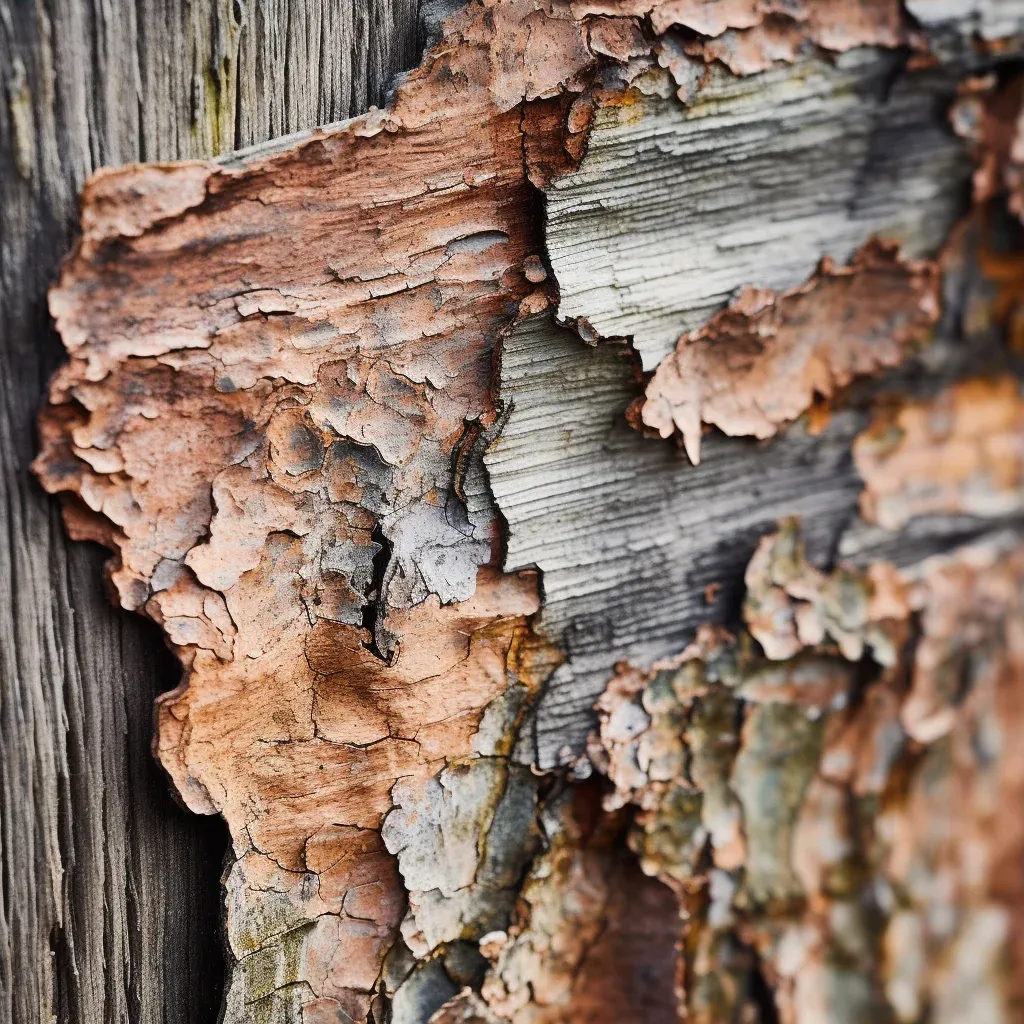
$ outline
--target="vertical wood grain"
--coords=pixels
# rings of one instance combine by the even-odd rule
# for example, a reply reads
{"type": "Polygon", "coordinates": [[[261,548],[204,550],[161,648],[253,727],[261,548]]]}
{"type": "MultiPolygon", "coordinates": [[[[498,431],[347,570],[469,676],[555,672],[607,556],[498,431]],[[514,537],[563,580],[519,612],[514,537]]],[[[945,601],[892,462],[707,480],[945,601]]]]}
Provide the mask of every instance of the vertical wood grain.
{"type": "Polygon", "coordinates": [[[109,606],[99,580],[100,550],[66,541],[56,509],[29,476],[35,445],[34,417],[48,376],[62,356],[49,322],[44,294],[74,235],[77,192],[92,169],[131,161],[207,157],[351,115],[383,100],[391,77],[417,60],[417,0],[0,0],[0,524],[0,890],[0,1021],[4,1024],[150,1022],[189,1024],[215,1020],[220,1001],[219,875],[226,839],[219,821],[188,816],[176,807],[149,752],[153,696],[174,685],[177,673],[154,628],[109,606]]]}

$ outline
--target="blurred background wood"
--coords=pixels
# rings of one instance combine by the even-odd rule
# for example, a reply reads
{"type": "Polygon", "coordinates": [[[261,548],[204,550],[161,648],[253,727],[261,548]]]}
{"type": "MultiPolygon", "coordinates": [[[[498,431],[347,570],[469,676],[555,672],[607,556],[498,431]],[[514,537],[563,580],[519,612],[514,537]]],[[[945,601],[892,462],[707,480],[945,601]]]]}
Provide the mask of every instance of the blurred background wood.
{"type": "Polygon", "coordinates": [[[95,168],[142,160],[204,158],[354,114],[382,101],[394,73],[414,65],[422,43],[415,0],[0,0],[0,514],[3,526],[0,569],[0,1018],[6,1024],[148,1022],[195,1024],[216,1019],[222,989],[217,879],[227,840],[220,820],[197,818],[179,810],[149,752],[153,696],[175,685],[177,671],[154,626],[111,607],[100,583],[101,550],[67,541],[54,503],[45,497],[28,472],[36,446],[34,420],[48,376],[61,359],[61,346],[49,324],[45,292],[74,237],[77,192],[95,168]]]}

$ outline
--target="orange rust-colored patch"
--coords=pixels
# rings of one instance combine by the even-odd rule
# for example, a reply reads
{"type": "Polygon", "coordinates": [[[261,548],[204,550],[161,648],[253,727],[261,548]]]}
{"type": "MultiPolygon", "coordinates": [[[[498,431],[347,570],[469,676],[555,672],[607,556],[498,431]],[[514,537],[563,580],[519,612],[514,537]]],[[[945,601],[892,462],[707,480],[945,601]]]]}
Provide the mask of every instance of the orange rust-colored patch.
{"type": "Polygon", "coordinates": [[[976,166],[973,182],[975,202],[984,203],[1004,193],[1009,195],[1011,208],[1018,214],[1024,214],[1024,98],[1024,76],[1017,75],[1000,84],[994,74],[968,80],[961,86],[959,99],[951,111],[951,121],[956,132],[970,144],[976,166]]]}
{"type": "Polygon", "coordinates": [[[968,79],[960,88],[960,95],[949,116],[955,131],[969,144],[976,167],[973,178],[975,213],[971,220],[976,226],[974,252],[978,267],[993,286],[995,293],[990,316],[993,322],[1006,330],[1010,347],[1016,352],[1024,351],[1024,267],[1019,253],[1002,251],[995,245],[987,212],[1004,202],[1020,218],[1024,218],[1024,76],[1017,74],[1000,83],[995,75],[968,79]]]}
{"type": "Polygon", "coordinates": [[[898,399],[880,404],[872,423],[853,443],[854,462],[865,483],[860,506],[864,519],[895,530],[916,516],[942,514],[968,514],[991,517],[1024,510],[1024,400],[1017,378],[1003,377],[995,379],[972,379],[954,384],[927,400],[898,399]]]}

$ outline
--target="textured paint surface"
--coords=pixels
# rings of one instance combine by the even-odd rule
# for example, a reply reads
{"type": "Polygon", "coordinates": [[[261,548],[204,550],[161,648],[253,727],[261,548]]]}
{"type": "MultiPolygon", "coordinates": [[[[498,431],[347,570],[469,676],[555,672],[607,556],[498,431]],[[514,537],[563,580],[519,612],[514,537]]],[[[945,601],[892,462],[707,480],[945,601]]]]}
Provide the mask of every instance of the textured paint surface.
{"type": "Polygon", "coordinates": [[[86,190],[82,239],[50,301],[71,360],[54,381],[40,467],[47,487],[72,494],[65,512],[74,535],[102,540],[119,554],[110,574],[122,604],[159,621],[187,669],[181,687],[160,700],[158,753],[183,800],[194,810],[226,817],[236,856],[227,878],[227,939],[234,963],[226,1004],[228,1020],[366,1018],[375,999],[389,1001],[394,1019],[416,1019],[446,999],[455,967],[424,959],[446,944],[471,942],[508,919],[513,885],[530,848],[480,850],[479,831],[531,825],[534,789],[506,761],[516,722],[514,649],[537,600],[532,576],[495,573],[496,527],[478,460],[496,420],[489,365],[498,333],[530,298],[537,250],[523,149],[537,165],[562,158],[560,106],[542,101],[592,62],[580,24],[554,18],[527,2],[457,14],[434,55],[402,85],[391,107],[269,158],[233,168],[202,164],[132,168],[96,174],[86,190]],[[461,841],[466,853],[437,878],[432,843],[452,852],[461,841]],[[405,168],[388,186],[379,177],[383,166],[405,168]],[[480,732],[490,705],[497,739],[480,732]],[[158,464],[170,455],[178,469],[164,477],[158,464]],[[526,117],[519,104],[539,100],[526,117]]]}
{"type": "Polygon", "coordinates": [[[781,295],[748,288],[724,311],[699,330],[681,338],[674,353],[657,367],[639,414],[643,425],[666,437],[678,429],[690,460],[697,464],[703,423],[713,424],[727,434],[767,438],[811,407],[815,398],[827,399],[858,376],[870,375],[903,363],[908,345],[924,339],[939,317],[938,275],[934,266],[902,264],[896,253],[874,243],[858,253],[849,267],[822,266],[821,273],[801,287],[781,295]]]}
{"type": "Polygon", "coordinates": [[[757,643],[708,630],[688,650],[645,673],[622,669],[600,700],[601,726],[590,747],[591,758],[616,787],[604,800],[609,811],[628,803],[639,807],[629,840],[644,868],[680,893],[690,911],[681,926],[689,1018],[702,1021],[741,1020],[758,979],[769,979],[776,1018],[784,1022],[898,1020],[1015,1021],[1022,1009],[1020,888],[1024,833],[1002,810],[1020,801],[1024,767],[1014,736],[1021,711],[1020,629],[1024,555],[1016,537],[1004,534],[899,571],[884,563],[827,576],[805,563],[797,527],[792,523],[762,542],[748,572],[745,614],[757,643]]]}
{"type": "MultiPolygon", "coordinates": [[[[878,559],[828,572],[807,561],[794,521],[759,544],[782,516],[802,516],[813,563],[826,563],[846,530],[893,531],[935,512],[965,515],[978,535],[1018,513],[1016,503],[974,501],[976,480],[1019,491],[1018,380],[1000,335],[977,348],[999,368],[997,415],[952,427],[976,453],[933,506],[900,495],[901,459],[935,473],[920,454],[935,438],[974,328],[940,319],[938,264],[899,259],[881,231],[916,257],[936,254],[958,216],[972,155],[944,121],[962,75],[1001,57],[964,51],[905,68],[880,46],[927,45],[894,3],[571,4],[499,0],[456,11],[421,67],[400,82],[388,108],[282,146],[215,164],[144,165],[95,174],[84,192],[83,235],[50,299],[70,360],[53,379],[38,474],[62,498],[69,530],[114,549],[109,575],[122,605],[159,622],[185,670],[180,687],[159,699],[158,755],[188,807],[226,818],[235,856],[227,874],[228,1022],[494,1020],[524,1022],[695,1019],[917,1020],[945,999],[978,998],[1009,1020],[1016,1005],[998,958],[1015,933],[1016,894],[948,873],[959,847],[904,847],[921,835],[914,787],[921,746],[960,736],[968,784],[1014,800],[1017,769],[973,754],[986,710],[1013,681],[1020,571],[1012,535],[897,567],[878,559]],[[682,430],[695,463],[703,422],[749,438],[708,437],[699,466],[630,428],[623,413],[643,393],[643,368],[680,338],[701,357],[649,386],[670,412],[652,425],[682,430]],[[873,380],[845,406],[837,389],[886,369],[920,379],[894,442],[873,380]],[[896,746],[863,793],[833,755],[838,732],[896,746]],[[987,949],[985,985],[971,992],[973,962],[919,977],[912,964],[969,944],[987,949]],[[860,719],[863,697],[878,690],[893,716],[882,741],[860,719]],[[761,171],[746,162],[765,113],[777,120],[761,171]],[[737,641],[705,624],[736,621],[745,565],[745,632],[737,641]],[[906,781],[889,827],[876,799],[906,781]],[[830,418],[803,417],[816,394],[837,399],[830,418]],[[872,514],[871,497],[908,504],[895,518],[872,514]],[[741,285],[781,288],[780,296],[749,292],[713,320],[741,285]],[[955,696],[940,665],[962,660],[955,696]],[[593,342],[628,333],[634,346],[593,342]]],[[[941,288],[958,311],[973,286],[951,261],[941,288]]]]}

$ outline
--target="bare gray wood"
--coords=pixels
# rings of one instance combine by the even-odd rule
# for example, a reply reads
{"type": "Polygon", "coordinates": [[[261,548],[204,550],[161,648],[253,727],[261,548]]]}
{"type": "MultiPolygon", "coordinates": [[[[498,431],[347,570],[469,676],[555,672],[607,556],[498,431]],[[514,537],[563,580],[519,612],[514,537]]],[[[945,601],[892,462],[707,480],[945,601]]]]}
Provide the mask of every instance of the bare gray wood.
{"type": "Polygon", "coordinates": [[[154,695],[173,686],[177,675],[155,629],[111,607],[102,590],[99,550],[67,542],[54,507],[29,476],[35,445],[34,414],[62,350],[49,325],[44,293],[73,237],[77,192],[92,169],[131,161],[206,157],[349,116],[383,100],[394,73],[415,63],[418,47],[417,0],[369,0],[338,4],[309,0],[0,0],[0,504],[3,526],[0,567],[0,1019],[3,1024],[150,1022],[189,1024],[215,1020],[220,1002],[219,875],[226,842],[221,824],[179,811],[149,753],[154,695]]]}
{"type": "MultiPolygon", "coordinates": [[[[530,726],[521,736],[518,758],[546,769],[579,757],[595,724],[594,704],[620,658],[644,666],[684,648],[702,622],[736,625],[743,594],[743,571],[759,541],[783,516],[800,515],[810,558],[823,567],[840,555],[860,564],[884,557],[904,566],[991,529],[1020,525],[1019,516],[985,522],[966,515],[915,522],[896,535],[868,527],[857,518],[857,500],[863,485],[849,453],[852,440],[868,421],[866,407],[878,386],[856,388],[823,432],[814,437],[801,421],[768,442],[709,433],[700,465],[692,466],[680,446],[662,439],[644,437],[627,425],[624,411],[636,394],[634,359],[624,345],[605,343],[590,348],[545,313],[524,322],[505,339],[501,361],[501,394],[511,411],[500,435],[485,455],[493,495],[508,526],[507,569],[535,566],[543,571],[544,601],[536,628],[560,645],[567,658],[548,681],[530,726]]],[[[978,366],[991,365],[990,339],[976,336],[965,346],[957,314],[968,300],[951,293],[952,308],[926,362],[913,361],[884,382],[892,390],[928,392],[978,366]]]]}

